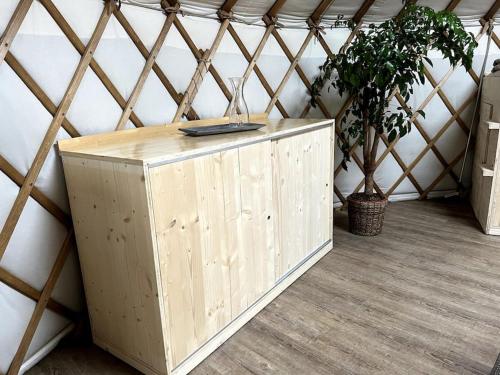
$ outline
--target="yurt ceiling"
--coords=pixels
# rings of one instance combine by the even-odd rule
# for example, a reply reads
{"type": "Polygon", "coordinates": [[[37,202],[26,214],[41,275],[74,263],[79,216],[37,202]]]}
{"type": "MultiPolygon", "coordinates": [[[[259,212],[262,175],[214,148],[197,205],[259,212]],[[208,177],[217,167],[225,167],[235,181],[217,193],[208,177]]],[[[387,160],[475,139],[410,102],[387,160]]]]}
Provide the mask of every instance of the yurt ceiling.
{"type": "MultiPolygon", "coordinates": [[[[314,13],[319,1],[287,0],[278,12],[281,23],[289,26],[303,22],[314,13]]],[[[262,16],[272,7],[274,0],[239,0],[231,10],[237,17],[241,17],[247,21],[259,23],[262,16]]],[[[480,0],[476,1],[461,1],[454,10],[455,14],[459,16],[465,23],[470,25],[482,18],[495,2],[495,0],[480,0]]],[[[349,19],[353,17],[363,5],[364,0],[336,0],[326,10],[323,14],[322,20],[325,24],[337,20],[339,16],[349,19]]],[[[373,3],[364,17],[365,22],[379,22],[395,15],[400,11],[402,2],[397,0],[380,0],[373,3]]],[[[181,2],[181,9],[187,12],[207,16],[216,16],[216,12],[223,6],[224,0],[187,0],[181,2]]],[[[419,5],[426,5],[438,10],[444,9],[450,4],[450,0],[423,0],[418,2],[419,5]]],[[[161,10],[160,0],[123,0],[123,2],[140,6],[147,6],[161,10]]],[[[496,22],[500,19],[497,15],[496,22]]]]}
{"type": "MultiPolygon", "coordinates": [[[[252,113],[268,112],[271,118],[303,117],[314,118],[336,118],[343,113],[347,99],[325,88],[319,108],[309,106],[309,90],[321,64],[356,35],[347,28],[330,28],[341,14],[346,20],[356,16],[363,24],[382,21],[398,13],[403,6],[400,0],[271,1],[233,0],[231,27],[221,33],[221,22],[213,19],[224,2],[184,0],[150,70],[143,69],[167,17],[160,10],[160,0],[123,0],[110,17],[105,19],[102,0],[0,0],[0,33],[9,42],[0,46],[0,224],[2,228],[0,250],[0,373],[6,373],[14,360],[26,370],[54,345],[54,340],[67,333],[76,313],[83,308],[79,266],[72,239],[72,227],[62,167],[56,146],[57,140],[116,130],[118,123],[125,128],[168,124],[172,122],[184,97],[189,96],[184,119],[221,117],[226,112],[231,95],[227,78],[249,74],[244,93],[252,113]],[[329,3],[322,18],[323,32],[308,29],[306,21],[319,5],[329,3]],[[276,14],[280,26],[267,34],[262,18],[278,2],[280,6],[276,14]],[[88,41],[96,42],[92,58],[83,59],[88,41]],[[126,105],[133,93],[136,101],[129,111],[126,105]],[[99,38],[91,39],[97,25],[101,28],[99,38]],[[137,93],[134,87],[141,78],[144,84],[137,93]],[[46,289],[48,277],[58,282],[46,289]],[[187,91],[194,80],[197,84],[193,93],[187,91]],[[52,297],[42,302],[41,292],[52,297]],[[65,111],[57,113],[62,102],[65,111]],[[208,60],[202,57],[210,51],[208,60]]],[[[450,67],[438,53],[430,56],[434,66],[427,66],[427,83],[417,86],[408,103],[395,96],[392,106],[407,105],[410,110],[425,109],[426,117],[415,116],[412,132],[400,141],[380,146],[376,174],[377,189],[393,200],[437,197],[456,189],[470,122],[488,39],[480,18],[495,16],[498,25],[498,0],[422,0],[417,3],[440,9],[451,8],[479,40],[471,71],[450,67]]],[[[353,148],[348,172],[341,168],[341,151],[336,149],[335,172],[335,204],[340,207],[348,194],[361,189],[360,148],[353,148]]],[[[495,30],[486,64],[489,70],[494,59],[500,58],[500,41],[495,30]]],[[[466,168],[465,183],[470,179],[470,170],[466,168]]]]}

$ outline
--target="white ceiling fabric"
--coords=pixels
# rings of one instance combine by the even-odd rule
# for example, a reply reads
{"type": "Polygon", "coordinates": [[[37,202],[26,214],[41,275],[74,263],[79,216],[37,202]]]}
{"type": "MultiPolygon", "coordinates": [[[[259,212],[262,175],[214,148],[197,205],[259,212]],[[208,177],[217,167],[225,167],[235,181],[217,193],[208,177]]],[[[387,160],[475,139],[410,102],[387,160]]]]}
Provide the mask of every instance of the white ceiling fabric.
{"type": "MultiPolygon", "coordinates": [[[[305,21],[319,4],[321,0],[287,0],[277,15],[282,23],[288,26],[305,21]]],[[[478,21],[488,10],[494,4],[495,0],[462,0],[454,11],[463,21],[470,24],[478,21]]],[[[275,0],[239,0],[233,8],[233,13],[239,17],[258,20],[271,8],[275,0]]],[[[365,18],[366,22],[380,22],[397,14],[403,5],[402,0],[377,0],[371,7],[365,18]]],[[[364,0],[335,0],[323,16],[325,21],[335,20],[340,14],[348,18],[352,18],[362,4],[364,0]]],[[[216,12],[225,1],[219,0],[182,0],[181,9],[191,12],[202,14],[211,14],[216,12]]],[[[421,0],[417,4],[430,6],[441,11],[448,5],[449,0],[421,0]]],[[[159,7],[160,0],[122,0],[131,2],[159,7]]],[[[497,15],[496,22],[500,20],[497,15]]]]}

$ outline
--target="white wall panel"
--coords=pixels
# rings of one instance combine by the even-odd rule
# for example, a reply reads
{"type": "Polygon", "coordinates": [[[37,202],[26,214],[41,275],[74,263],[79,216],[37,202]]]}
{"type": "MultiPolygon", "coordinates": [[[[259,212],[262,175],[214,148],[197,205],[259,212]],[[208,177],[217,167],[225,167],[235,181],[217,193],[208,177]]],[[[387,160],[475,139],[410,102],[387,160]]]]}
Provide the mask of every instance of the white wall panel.
{"type": "Polygon", "coordinates": [[[25,175],[30,167],[41,143],[50,124],[52,117],[35,97],[31,93],[15,73],[6,63],[0,65],[0,129],[1,133],[0,140],[0,154],[5,158],[21,173],[25,175]]]}

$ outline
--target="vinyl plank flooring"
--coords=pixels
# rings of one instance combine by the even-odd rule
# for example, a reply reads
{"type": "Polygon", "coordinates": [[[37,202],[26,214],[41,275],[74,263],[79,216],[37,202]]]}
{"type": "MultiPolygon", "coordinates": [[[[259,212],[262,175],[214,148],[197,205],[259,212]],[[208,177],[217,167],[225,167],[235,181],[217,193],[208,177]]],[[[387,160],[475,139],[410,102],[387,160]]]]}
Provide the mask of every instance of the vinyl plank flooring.
{"type": "MultiPolygon", "coordinates": [[[[489,374],[500,349],[500,237],[487,236],[482,233],[468,205],[454,200],[400,202],[389,204],[383,233],[373,239],[348,234],[346,212],[336,213],[335,249],[319,262],[193,371],[193,375],[310,374],[324,375],[423,374],[489,374]]],[[[63,344],[31,370],[29,374],[136,374],[134,370],[96,347],[63,344]]]]}

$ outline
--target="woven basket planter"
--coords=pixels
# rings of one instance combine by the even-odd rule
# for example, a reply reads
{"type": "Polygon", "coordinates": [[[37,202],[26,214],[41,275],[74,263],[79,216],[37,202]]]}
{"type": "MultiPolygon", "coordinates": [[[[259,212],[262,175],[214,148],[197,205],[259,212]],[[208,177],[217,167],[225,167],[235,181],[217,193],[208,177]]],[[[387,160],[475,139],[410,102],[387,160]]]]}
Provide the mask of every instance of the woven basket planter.
{"type": "Polygon", "coordinates": [[[347,198],[348,202],[349,229],[351,233],[363,236],[374,236],[381,233],[384,219],[384,215],[387,202],[387,198],[382,198],[377,195],[366,195],[362,193],[356,193],[351,195],[347,198]]]}

